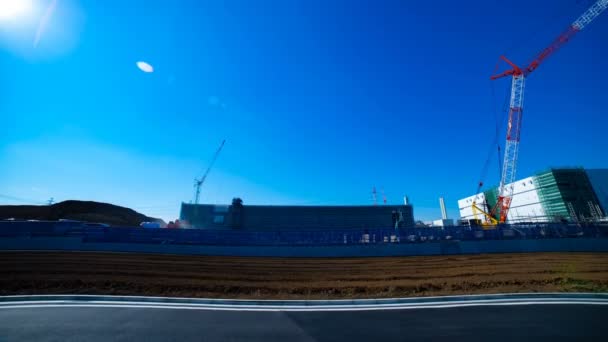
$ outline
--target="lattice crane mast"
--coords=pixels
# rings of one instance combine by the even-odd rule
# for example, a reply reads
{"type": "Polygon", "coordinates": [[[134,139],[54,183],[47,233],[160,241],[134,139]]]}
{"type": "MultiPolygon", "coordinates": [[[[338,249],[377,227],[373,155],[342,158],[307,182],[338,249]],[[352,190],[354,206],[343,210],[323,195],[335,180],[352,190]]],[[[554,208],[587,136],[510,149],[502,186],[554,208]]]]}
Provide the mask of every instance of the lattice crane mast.
{"type": "Polygon", "coordinates": [[[200,190],[202,185],[205,181],[210,171],[218,157],[225,143],[225,140],[223,140],[213,156],[213,157],[208,167],[205,172],[201,178],[195,179],[195,204],[199,204],[200,190]]]}

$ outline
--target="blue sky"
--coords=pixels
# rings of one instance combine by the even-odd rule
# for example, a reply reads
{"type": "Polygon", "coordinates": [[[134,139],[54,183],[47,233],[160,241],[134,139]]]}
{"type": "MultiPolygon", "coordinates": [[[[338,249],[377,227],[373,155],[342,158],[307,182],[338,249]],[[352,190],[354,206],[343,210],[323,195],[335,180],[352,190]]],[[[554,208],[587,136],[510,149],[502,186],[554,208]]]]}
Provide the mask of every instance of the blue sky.
{"type": "MultiPolygon", "coordinates": [[[[399,0],[353,1],[281,0],[261,1],[79,1],[59,0],[35,48],[33,42],[41,17],[52,1],[40,0],[23,17],[0,20],[0,122],[0,203],[23,203],[73,199],[98,200],[129,206],[146,214],[171,219],[178,216],[180,202],[193,200],[193,178],[203,172],[222,138],[228,141],[202,190],[202,201],[223,204],[240,195],[246,204],[371,204],[371,188],[384,189],[389,203],[401,203],[405,194],[414,203],[417,220],[439,218],[438,196],[445,196],[449,215],[457,218],[457,199],[473,194],[495,135],[495,110],[500,112],[510,80],[489,81],[500,55],[505,52],[516,63],[524,64],[585,10],[590,1],[412,1],[399,0]],[[134,63],[144,60],[156,68],[153,73],[142,73],[134,63]]],[[[518,175],[524,177],[547,168],[561,166],[608,167],[606,101],[608,15],[604,14],[528,77],[518,175]]],[[[493,152],[485,183],[498,183],[498,165],[493,152]]],[[[503,128],[498,139],[503,144],[503,128]]]]}

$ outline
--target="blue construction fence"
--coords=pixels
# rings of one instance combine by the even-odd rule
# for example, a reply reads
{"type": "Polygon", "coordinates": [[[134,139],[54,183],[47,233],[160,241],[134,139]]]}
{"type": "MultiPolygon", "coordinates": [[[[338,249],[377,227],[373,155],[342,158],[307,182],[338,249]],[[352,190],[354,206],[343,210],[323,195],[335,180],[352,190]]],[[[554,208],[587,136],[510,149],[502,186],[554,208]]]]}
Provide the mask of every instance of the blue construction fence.
{"type": "Polygon", "coordinates": [[[569,238],[608,238],[608,226],[590,225],[547,224],[509,225],[500,226],[495,229],[485,230],[481,227],[458,226],[441,228],[430,227],[410,228],[347,229],[339,230],[333,229],[262,231],[236,230],[176,229],[146,229],[138,227],[103,227],[74,222],[39,221],[35,222],[21,221],[0,221],[0,237],[80,237],[84,243],[132,243],[155,244],[208,245],[253,246],[297,246],[336,245],[429,243],[452,240],[458,241],[569,238]]]}

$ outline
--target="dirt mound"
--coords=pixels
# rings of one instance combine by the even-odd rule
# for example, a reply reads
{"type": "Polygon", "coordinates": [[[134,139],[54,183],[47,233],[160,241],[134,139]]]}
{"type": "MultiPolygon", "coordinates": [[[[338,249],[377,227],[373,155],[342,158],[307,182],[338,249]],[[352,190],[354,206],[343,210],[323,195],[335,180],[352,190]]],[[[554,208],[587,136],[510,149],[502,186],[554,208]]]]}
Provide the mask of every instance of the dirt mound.
{"type": "Polygon", "coordinates": [[[104,223],[117,226],[138,226],[141,222],[148,221],[157,221],[162,223],[162,220],[146,216],[131,209],[106,203],[90,201],[83,201],[69,200],[50,205],[41,206],[31,205],[8,205],[0,206],[0,219],[5,219],[9,218],[22,219],[48,220],[69,219],[91,222],[95,222],[104,223]]]}
{"type": "Polygon", "coordinates": [[[224,298],[283,299],[315,299],[394,297],[519,292],[608,292],[608,253],[544,253],[372,258],[261,258],[185,256],[121,253],[65,252],[1,252],[0,257],[0,295],[25,294],[52,294],[69,293],[224,298]]]}

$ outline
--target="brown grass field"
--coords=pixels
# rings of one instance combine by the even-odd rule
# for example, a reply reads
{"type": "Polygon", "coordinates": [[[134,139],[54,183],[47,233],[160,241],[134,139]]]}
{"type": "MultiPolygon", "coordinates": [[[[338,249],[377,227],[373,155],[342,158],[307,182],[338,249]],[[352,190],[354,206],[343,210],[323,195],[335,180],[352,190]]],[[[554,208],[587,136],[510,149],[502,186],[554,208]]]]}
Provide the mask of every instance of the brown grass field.
{"type": "Polygon", "coordinates": [[[548,253],[502,254],[414,257],[358,258],[250,258],[78,252],[0,252],[0,295],[29,294],[88,294],[143,295],[219,298],[290,299],[369,298],[519,292],[608,292],[608,253],[548,253]]]}

